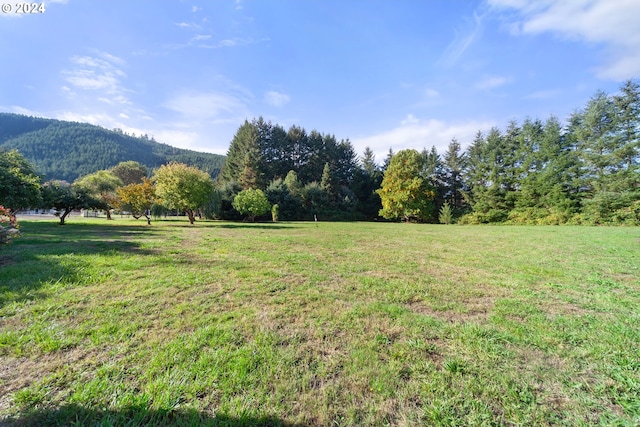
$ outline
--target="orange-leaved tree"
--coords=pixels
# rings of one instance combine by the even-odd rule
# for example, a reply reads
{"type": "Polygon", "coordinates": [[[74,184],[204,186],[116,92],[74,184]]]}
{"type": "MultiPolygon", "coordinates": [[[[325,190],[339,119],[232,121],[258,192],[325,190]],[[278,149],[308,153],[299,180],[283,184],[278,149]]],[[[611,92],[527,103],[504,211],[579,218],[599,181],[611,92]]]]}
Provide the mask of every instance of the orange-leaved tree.
{"type": "Polygon", "coordinates": [[[147,223],[151,225],[150,211],[156,199],[155,188],[151,180],[143,176],[141,183],[127,185],[117,189],[118,196],[123,210],[129,210],[133,216],[137,219],[143,216],[147,219],[147,223]]]}

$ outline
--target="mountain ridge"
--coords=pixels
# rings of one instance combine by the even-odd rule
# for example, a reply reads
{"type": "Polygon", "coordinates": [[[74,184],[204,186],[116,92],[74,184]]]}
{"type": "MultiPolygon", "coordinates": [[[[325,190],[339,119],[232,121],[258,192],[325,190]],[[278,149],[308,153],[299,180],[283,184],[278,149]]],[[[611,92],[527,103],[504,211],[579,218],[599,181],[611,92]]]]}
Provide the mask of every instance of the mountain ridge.
{"type": "Polygon", "coordinates": [[[0,149],[16,149],[33,164],[45,180],[56,179],[72,182],[79,177],[104,169],[108,169],[123,161],[137,161],[152,170],[171,161],[176,161],[200,168],[215,178],[224,164],[225,156],[179,148],[158,142],[146,135],[140,136],[129,135],[117,129],[112,130],[86,123],[74,122],[10,113],[0,113],[0,149]]]}

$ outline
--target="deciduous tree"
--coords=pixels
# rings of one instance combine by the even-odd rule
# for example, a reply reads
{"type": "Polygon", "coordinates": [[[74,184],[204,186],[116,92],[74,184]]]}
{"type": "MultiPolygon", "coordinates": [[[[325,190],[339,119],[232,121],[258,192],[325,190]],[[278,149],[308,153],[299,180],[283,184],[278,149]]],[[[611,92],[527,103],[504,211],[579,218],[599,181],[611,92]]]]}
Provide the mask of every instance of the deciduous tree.
{"type": "Polygon", "coordinates": [[[40,178],[31,164],[16,150],[6,151],[0,149],[0,203],[13,217],[21,209],[38,206],[40,200],[40,178]]]}
{"type": "Polygon", "coordinates": [[[147,177],[148,172],[146,167],[138,162],[134,161],[125,161],[120,163],[112,168],[111,172],[122,181],[123,185],[138,184],[142,182],[143,178],[147,177]]]}
{"type": "Polygon", "coordinates": [[[155,202],[155,188],[150,179],[143,177],[141,183],[133,183],[117,189],[118,196],[123,206],[130,210],[133,216],[137,219],[143,216],[147,219],[147,223],[151,225],[150,214],[151,208],[155,202]]]}
{"type": "Polygon", "coordinates": [[[380,211],[380,215],[388,219],[403,219],[407,221],[416,220],[424,221],[433,216],[434,210],[433,200],[435,196],[435,190],[422,175],[425,159],[418,151],[412,150],[401,150],[391,158],[389,165],[384,174],[381,188],[377,191],[380,196],[383,207],[380,211]]]}
{"type": "Polygon", "coordinates": [[[56,214],[60,219],[60,225],[64,225],[66,217],[74,210],[81,209],[85,209],[95,207],[98,202],[89,195],[87,191],[83,188],[72,185],[64,181],[50,181],[42,185],[42,207],[46,209],[56,208],[56,214]]]}
{"type": "Polygon", "coordinates": [[[104,210],[107,216],[107,220],[111,220],[111,210],[114,209],[117,203],[117,188],[123,185],[122,181],[110,171],[106,170],[101,170],[80,178],[74,183],[78,188],[82,188],[95,199],[99,201],[98,207],[104,210]]]}
{"type": "Polygon", "coordinates": [[[161,166],[154,174],[153,178],[156,184],[156,194],[163,205],[186,212],[191,224],[195,223],[195,211],[207,202],[213,191],[213,185],[209,174],[194,167],[190,167],[185,164],[172,162],[166,165],[161,166]]]}
{"type": "Polygon", "coordinates": [[[248,219],[252,222],[254,221],[256,216],[262,215],[270,211],[271,206],[265,194],[259,189],[245,189],[236,195],[233,202],[233,207],[240,213],[244,215],[248,215],[248,219]]]}

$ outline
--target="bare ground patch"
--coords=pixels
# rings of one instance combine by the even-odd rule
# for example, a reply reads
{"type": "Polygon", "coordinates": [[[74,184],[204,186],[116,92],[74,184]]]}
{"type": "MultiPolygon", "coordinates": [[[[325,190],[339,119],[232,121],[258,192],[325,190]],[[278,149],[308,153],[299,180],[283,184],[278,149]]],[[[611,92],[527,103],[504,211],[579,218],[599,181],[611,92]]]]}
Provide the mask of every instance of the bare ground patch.
{"type": "Polygon", "coordinates": [[[22,357],[18,358],[7,356],[0,358],[0,413],[11,408],[11,395],[18,390],[26,388],[65,367],[70,367],[74,371],[79,371],[91,366],[102,364],[107,358],[107,353],[97,349],[88,350],[76,347],[68,350],[47,354],[39,355],[35,357],[22,357]]]}
{"type": "Polygon", "coordinates": [[[413,301],[405,305],[409,310],[415,313],[428,316],[451,323],[462,322],[473,322],[484,323],[489,317],[495,305],[496,297],[490,296],[481,296],[477,297],[472,297],[461,301],[462,308],[459,310],[444,310],[436,309],[427,304],[423,301],[413,301]]]}

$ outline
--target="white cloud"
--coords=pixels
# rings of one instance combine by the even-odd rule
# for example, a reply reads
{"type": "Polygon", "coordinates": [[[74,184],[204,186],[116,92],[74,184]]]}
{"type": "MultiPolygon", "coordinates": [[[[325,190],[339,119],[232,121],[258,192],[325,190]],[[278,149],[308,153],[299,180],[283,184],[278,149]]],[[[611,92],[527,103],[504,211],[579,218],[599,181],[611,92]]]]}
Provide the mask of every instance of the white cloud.
{"type": "Polygon", "coordinates": [[[426,97],[427,98],[432,99],[440,97],[440,95],[439,91],[436,90],[431,88],[426,88],[424,92],[424,94],[426,97]]]}
{"type": "Polygon", "coordinates": [[[474,85],[478,89],[483,90],[487,90],[502,86],[510,82],[511,80],[510,78],[501,76],[487,76],[474,85]]]}
{"type": "Polygon", "coordinates": [[[506,0],[488,0],[489,5],[498,10],[515,10],[521,17],[511,24],[521,33],[536,34],[548,32],[559,35],[568,39],[603,45],[606,61],[596,70],[598,77],[615,80],[624,80],[640,74],[640,3],[636,0],[556,0],[534,1],[506,0]]]}
{"type": "Polygon", "coordinates": [[[253,44],[257,41],[251,38],[234,38],[232,39],[225,39],[221,40],[216,43],[212,44],[199,44],[198,47],[215,49],[220,48],[227,48],[239,46],[243,46],[253,44]]]}
{"type": "Polygon", "coordinates": [[[121,123],[116,119],[107,114],[103,113],[88,113],[84,114],[68,111],[64,112],[58,113],[55,116],[56,119],[68,121],[79,122],[83,122],[104,127],[110,129],[117,127],[121,127],[121,123]]]}
{"type": "Polygon", "coordinates": [[[201,34],[202,35],[197,35],[193,37],[190,41],[191,42],[201,41],[205,40],[209,40],[213,37],[211,35],[207,35],[201,34]]]}
{"type": "Polygon", "coordinates": [[[280,107],[286,105],[290,100],[289,95],[288,95],[274,91],[267,91],[264,96],[264,102],[268,104],[276,107],[280,107]]]}
{"type": "Polygon", "coordinates": [[[8,109],[14,113],[19,114],[21,114],[29,116],[38,116],[42,117],[44,115],[40,113],[20,106],[11,106],[8,108],[3,107],[2,110],[8,109]]]}
{"type": "Polygon", "coordinates": [[[467,20],[466,28],[462,30],[456,30],[454,40],[449,44],[440,60],[441,63],[448,67],[453,66],[458,60],[482,33],[483,29],[483,23],[484,15],[479,15],[475,12],[473,16],[473,21],[467,20]]]}
{"type": "MultiPolygon", "coordinates": [[[[112,64],[115,64],[121,66],[125,65],[125,61],[122,59],[114,55],[112,55],[107,52],[97,52],[97,54],[107,61],[112,64]]],[[[124,76],[124,74],[121,70],[117,70],[120,71],[124,76]]]]}
{"type": "MultiPolygon", "coordinates": [[[[56,119],[70,121],[88,123],[110,129],[118,128],[127,133],[139,136],[146,134],[153,137],[156,141],[168,144],[174,147],[219,154],[225,154],[228,147],[224,144],[217,148],[212,148],[210,144],[211,140],[211,128],[204,128],[192,122],[172,122],[158,123],[152,117],[145,115],[134,117],[124,113],[113,115],[102,112],[98,113],[80,113],[65,111],[53,115],[56,119]],[[141,126],[135,120],[143,121],[147,125],[141,126]],[[128,125],[131,121],[134,125],[128,125]]],[[[15,111],[26,115],[28,110],[16,107],[15,111]]],[[[30,111],[29,115],[43,116],[30,111]]]]}
{"type": "Polygon", "coordinates": [[[166,129],[153,132],[153,136],[157,141],[168,144],[175,147],[181,148],[192,149],[198,141],[198,132],[186,131],[174,129],[166,129]]]}
{"type": "Polygon", "coordinates": [[[65,80],[73,89],[67,86],[63,86],[63,90],[71,95],[75,90],[99,92],[102,96],[97,97],[102,101],[113,104],[129,104],[130,102],[124,94],[128,91],[123,85],[121,80],[127,77],[123,70],[119,67],[125,64],[124,60],[118,57],[105,52],[97,52],[95,56],[75,56],[71,58],[71,68],[61,71],[65,80]]]}
{"type": "Polygon", "coordinates": [[[198,24],[194,23],[182,22],[177,22],[179,23],[175,23],[175,25],[181,28],[191,30],[198,31],[202,30],[202,27],[198,24]]]}
{"type": "Polygon", "coordinates": [[[419,120],[412,114],[408,114],[406,118],[401,121],[401,125],[405,126],[406,125],[414,125],[419,123],[419,120]]]}
{"type": "Polygon", "coordinates": [[[163,106],[193,120],[223,120],[230,117],[234,118],[245,116],[248,112],[245,101],[238,96],[232,94],[220,92],[201,93],[189,92],[181,93],[165,102],[163,106]]]}
{"type": "MultiPolygon", "coordinates": [[[[224,39],[217,41],[213,41],[211,35],[204,34],[200,34],[190,38],[186,43],[172,43],[164,45],[164,48],[171,49],[182,49],[191,47],[195,47],[209,49],[229,48],[254,44],[258,42],[252,38],[238,38],[224,39]]],[[[194,25],[183,23],[175,24],[183,27],[187,27],[199,30],[201,29],[194,25]]],[[[269,39],[264,39],[261,41],[266,41],[269,39]]],[[[135,52],[140,54],[140,51],[135,52]]]]}
{"type": "Polygon", "coordinates": [[[439,153],[444,153],[452,139],[456,138],[464,148],[471,143],[478,131],[486,131],[496,124],[491,122],[471,120],[455,122],[447,122],[440,120],[421,120],[410,113],[397,127],[377,134],[352,139],[356,152],[363,152],[365,147],[370,147],[376,155],[376,159],[379,163],[384,159],[390,147],[395,152],[404,149],[415,149],[420,151],[424,148],[435,146],[439,153]]]}
{"type": "Polygon", "coordinates": [[[74,96],[77,94],[69,87],[65,85],[64,85],[60,87],[61,90],[69,96],[73,97],[74,96]]]}

